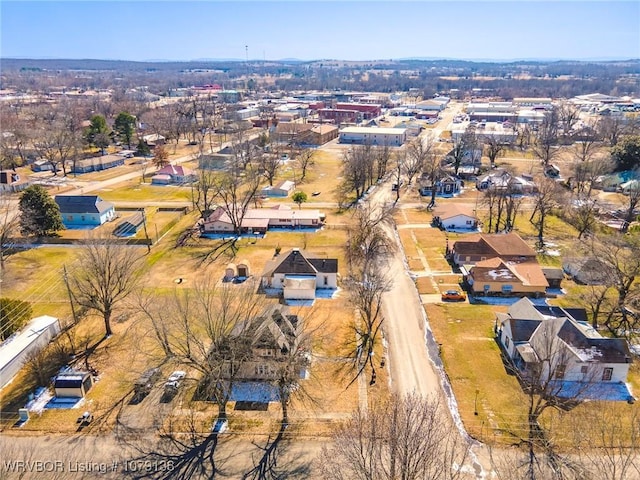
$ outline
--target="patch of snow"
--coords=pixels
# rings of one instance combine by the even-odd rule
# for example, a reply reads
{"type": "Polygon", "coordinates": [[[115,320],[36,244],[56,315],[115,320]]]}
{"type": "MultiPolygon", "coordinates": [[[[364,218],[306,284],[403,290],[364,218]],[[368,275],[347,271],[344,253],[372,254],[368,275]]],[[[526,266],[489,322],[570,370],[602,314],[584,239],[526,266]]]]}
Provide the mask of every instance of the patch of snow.
{"type": "Polygon", "coordinates": [[[581,361],[591,361],[603,355],[601,350],[599,350],[595,345],[590,348],[581,348],[577,349],[577,353],[581,361]]]}
{"type": "Polygon", "coordinates": [[[510,279],[515,278],[511,272],[507,269],[502,269],[498,270],[491,270],[487,272],[487,276],[488,275],[494,279],[510,279]]]}

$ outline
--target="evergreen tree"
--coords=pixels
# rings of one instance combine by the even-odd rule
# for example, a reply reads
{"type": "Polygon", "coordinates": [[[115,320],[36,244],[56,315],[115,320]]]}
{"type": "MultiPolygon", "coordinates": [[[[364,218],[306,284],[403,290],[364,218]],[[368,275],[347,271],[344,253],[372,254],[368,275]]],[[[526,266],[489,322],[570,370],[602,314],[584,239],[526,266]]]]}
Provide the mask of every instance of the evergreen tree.
{"type": "Polygon", "coordinates": [[[32,185],[24,190],[20,197],[19,208],[21,213],[20,218],[20,230],[23,235],[30,236],[50,236],[65,228],[62,222],[59,206],[41,185],[32,185]]]}
{"type": "Polygon", "coordinates": [[[127,144],[127,148],[131,149],[131,143],[132,139],[135,129],[135,125],[136,121],[135,117],[131,115],[127,112],[120,112],[116,118],[114,123],[114,127],[120,138],[127,144]]]}

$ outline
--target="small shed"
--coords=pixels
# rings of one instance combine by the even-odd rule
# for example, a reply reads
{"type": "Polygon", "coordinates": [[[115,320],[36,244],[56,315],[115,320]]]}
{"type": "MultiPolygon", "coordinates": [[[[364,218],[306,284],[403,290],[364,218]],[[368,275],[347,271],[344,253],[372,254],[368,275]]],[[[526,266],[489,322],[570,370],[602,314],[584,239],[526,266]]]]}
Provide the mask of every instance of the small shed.
{"type": "Polygon", "coordinates": [[[545,277],[546,278],[550,288],[561,288],[561,283],[564,278],[564,272],[561,268],[551,267],[543,267],[542,270],[545,277]]]}
{"type": "Polygon", "coordinates": [[[127,217],[118,223],[113,232],[113,235],[117,236],[126,237],[135,235],[139,229],[143,226],[144,222],[144,212],[137,212],[127,217]]]}
{"type": "Polygon", "coordinates": [[[251,275],[250,270],[250,265],[248,261],[247,260],[243,260],[237,264],[237,276],[239,277],[243,277],[245,278],[250,276],[251,275]]]}
{"type": "Polygon", "coordinates": [[[57,375],[54,381],[55,397],[62,397],[83,398],[94,383],[91,374],[88,372],[74,371],[69,371],[57,375]]]}
{"type": "Polygon", "coordinates": [[[233,263],[229,263],[226,268],[225,271],[224,279],[225,281],[229,281],[236,277],[237,275],[237,268],[235,264],[233,263]]]}

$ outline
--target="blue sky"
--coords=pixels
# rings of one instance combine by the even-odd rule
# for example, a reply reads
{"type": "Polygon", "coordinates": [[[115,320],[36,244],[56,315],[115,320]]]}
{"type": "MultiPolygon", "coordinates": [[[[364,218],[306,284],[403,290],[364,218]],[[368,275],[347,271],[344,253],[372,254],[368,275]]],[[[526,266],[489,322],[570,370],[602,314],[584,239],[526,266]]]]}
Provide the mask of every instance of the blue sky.
{"type": "Polygon", "coordinates": [[[283,2],[273,1],[204,1],[188,2],[166,1],[41,1],[37,2],[1,0],[0,5],[0,53],[1,57],[119,59],[128,60],[186,60],[208,58],[245,58],[247,45],[249,59],[336,59],[357,60],[418,57],[481,59],[557,58],[570,59],[616,58],[640,58],[640,1],[569,1],[540,2],[519,0],[491,2],[435,1],[335,1],[303,0],[283,2]]]}

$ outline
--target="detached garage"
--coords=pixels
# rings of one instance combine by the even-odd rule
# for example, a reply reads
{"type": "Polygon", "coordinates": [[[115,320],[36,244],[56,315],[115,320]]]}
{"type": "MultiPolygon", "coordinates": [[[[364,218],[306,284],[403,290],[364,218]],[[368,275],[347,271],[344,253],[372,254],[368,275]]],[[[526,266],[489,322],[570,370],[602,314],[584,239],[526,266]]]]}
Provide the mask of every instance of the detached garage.
{"type": "Polygon", "coordinates": [[[29,356],[38,352],[47,346],[51,339],[55,337],[61,330],[58,319],[50,316],[41,316],[32,320],[24,327],[20,333],[5,341],[0,348],[0,389],[9,383],[22,367],[29,356]]]}

